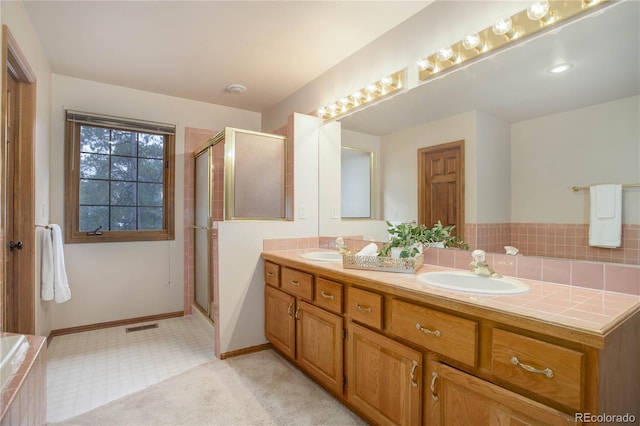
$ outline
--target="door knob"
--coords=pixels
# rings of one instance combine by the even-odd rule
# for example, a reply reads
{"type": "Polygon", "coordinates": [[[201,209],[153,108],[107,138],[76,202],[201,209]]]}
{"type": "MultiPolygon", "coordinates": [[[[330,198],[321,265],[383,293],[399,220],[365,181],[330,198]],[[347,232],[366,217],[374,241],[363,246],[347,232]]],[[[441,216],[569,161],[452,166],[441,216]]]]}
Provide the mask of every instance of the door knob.
{"type": "Polygon", "coordinates": [[[23,247],[23,242],[21,241],[15,242],[10,240],[9,245],[10,250],[15,250],[13,249],[21,250],[23,247]]]}

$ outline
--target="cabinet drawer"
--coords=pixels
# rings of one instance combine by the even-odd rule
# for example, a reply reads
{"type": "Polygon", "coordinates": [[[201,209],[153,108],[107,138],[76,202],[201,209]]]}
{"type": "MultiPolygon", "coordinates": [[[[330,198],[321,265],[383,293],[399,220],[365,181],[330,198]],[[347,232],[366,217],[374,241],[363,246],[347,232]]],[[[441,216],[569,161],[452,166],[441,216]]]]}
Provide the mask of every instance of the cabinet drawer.
{"type": "Polygon", "coordinates": [[[313,275],[303,272],[283,267],[282,272],[281,288],[289,293],[311,301],[313,300],[313,275]]]}
{"type": "Polygon", "coordinates": [[[347,293],[347,300],[348,302],[346,311],[350,318],[361,323],[378,329],[382,329],[383,307],[383,297],[380,295],[351,287],[349,287],[347,293]]]}
{"type": "Polygon", "coordinates": [[[582,408],[583,395],[581,385],[583,374],[584,354],[563,347],[498,329],[492,329],[492,340],[491,365],[492,372],[496,377],[514,384],[520,387],[578,410],[582,408]]]}
{"type": "Polygon", "coordinates": [[[330,281],[319,277],[316,281],[315,290],[315,305],[327,310],[338,314],[342,314],[342,300],[343,288],[342,284],[330,281]]]}
{"type": "Polygon", "coordinates": [[[271,262],[265,261],[264,266],[264,275],[265,283],[274,287],[280,287],[280,266],[271,262]]]}
{"type": "Polygon", "coordinates": [[[390,331],[395,335],[420,345],[428,349],[469,365],[475,367],[477,362],[477,323],[472,321],[417,305],[394,299],[392,303],[391,322],[390,331]]]}

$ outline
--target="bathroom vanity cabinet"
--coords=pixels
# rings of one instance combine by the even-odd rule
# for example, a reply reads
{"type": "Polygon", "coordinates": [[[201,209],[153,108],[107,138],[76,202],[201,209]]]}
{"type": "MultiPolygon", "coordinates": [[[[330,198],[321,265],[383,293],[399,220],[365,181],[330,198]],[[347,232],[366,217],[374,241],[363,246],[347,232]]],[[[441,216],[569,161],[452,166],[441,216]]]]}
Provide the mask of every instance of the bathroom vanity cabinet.
{"type": "MultiPolygon", "coordinates": [[[[325,387],[335,393],[341,394],[343,389],[343,317],[308,303],[313,299],[314,276],[309,274],[287,268],[282,268],[282,285],[274,285],[273,280],[265,280],[268,284],[265,288],[266,311],[265,333],[268,340],[280,351],[325,387]]],[[[330,292],[324,291],[325,299],[336,302],[340,300],[341,287],[330,292]]],[[[265,270],[266,279],[269,270],[278,269],[277,265],[267,263],[265,270]]]]}
{"type": "Polygon", "coordinates": [[[371,423],[387,425],[518,424],[547,425],[576,423],[576,413],[632,414],[639,418],[640,385],[632,377],[640,377],[640,305],[628,309],[606,331],[586,330],[494,309],[474,303],[472,296],[456,300],[414,285],[414,275],[345,270],[340,263],[306,261],[291,252],[265,252],[266,337],[275,348],[354,411],[371,423]]]}

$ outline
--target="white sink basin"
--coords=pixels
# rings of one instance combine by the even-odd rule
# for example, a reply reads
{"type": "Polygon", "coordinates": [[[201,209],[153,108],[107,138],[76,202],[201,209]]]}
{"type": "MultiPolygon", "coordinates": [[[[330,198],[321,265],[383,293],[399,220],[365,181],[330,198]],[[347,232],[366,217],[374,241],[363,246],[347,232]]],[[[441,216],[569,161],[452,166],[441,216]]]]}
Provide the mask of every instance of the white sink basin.
{"type": "Polygon", "coordinates": [[[456,291],[496,295],[525,293],[529,291],[529,286],[519,281],[513,279],[501,277],[489,277],[476,275],[469,272],[431,272],[422,274],[417,277],[420,282],[437,287],[456,291]]]}
{"type": "Polygon", "coordinates": [[[314,251],[310,252],[301,253],[300,256],[306,259],[320,261],[342,261],[342,253],[335,251],[314,251]]]}

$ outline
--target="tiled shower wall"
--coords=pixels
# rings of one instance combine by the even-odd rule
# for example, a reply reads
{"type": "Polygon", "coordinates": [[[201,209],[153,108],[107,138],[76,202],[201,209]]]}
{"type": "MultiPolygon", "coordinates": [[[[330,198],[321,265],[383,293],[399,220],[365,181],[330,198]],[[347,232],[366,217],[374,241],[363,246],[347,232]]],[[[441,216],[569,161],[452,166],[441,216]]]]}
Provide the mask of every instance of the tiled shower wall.
{"type": "Polygon", "coordinates": [[[509,223],[479,224],[468,223],[465,226],[465,239],[472,248],[480,248],[488,252],[504,253],[504,246],[509,245],[518,248],[520,253],[529,256],[539,256],[580,260],[632,264],[640,264],[640,225],[622,225],[622,243],[620,248],[611,249],[588,246],[588,239],[589,225],[585,224],[509,223]]]}

